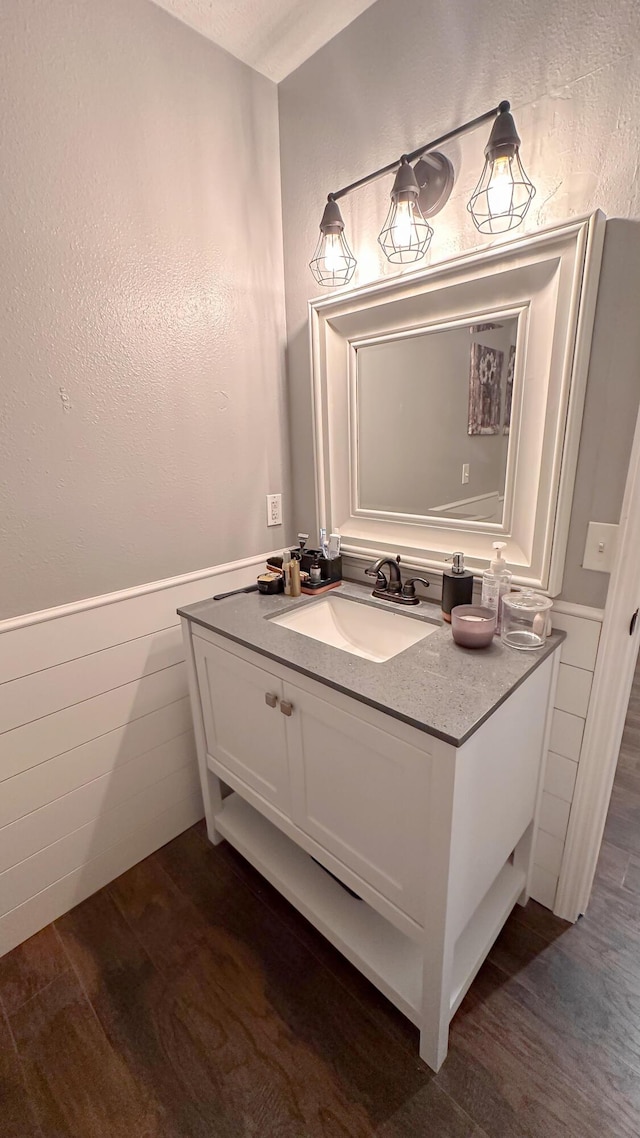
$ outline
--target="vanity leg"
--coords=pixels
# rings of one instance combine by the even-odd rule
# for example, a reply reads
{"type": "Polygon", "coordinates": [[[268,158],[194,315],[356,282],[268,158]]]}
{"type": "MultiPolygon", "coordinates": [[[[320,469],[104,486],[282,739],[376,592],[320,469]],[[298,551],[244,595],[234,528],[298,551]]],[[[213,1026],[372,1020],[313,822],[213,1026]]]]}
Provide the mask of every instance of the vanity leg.
{"type": "Polygon", "coordinates": [[[448,1051],[449,1022],[448,1009],[444,1020],[440,1019],[438,1023],[423,1026],[420,1032],[420,1042],[419,1051],[420,1057],[430,1069],[437,1073],[446,1058],[448,1051]]]}
{"type": "Polygon", "coordinates": [[[526,878],[525,887],[517,900],[517,904],[521,906],[526,906],[530,896],[530,881],[532,869],[534,826],[533,820],[526,830],[515,849],[513,858],[514,868],[524,871],[526,878]]]}
{"type": "Polygon", "coordinates": [[[423,971],[422,1020],[420,1027],[420,1057],[433,1071],[437,1072],[447,1056],[449,1034],[453,952],[448,943],[445,900],[439,920],[433,912],[433,922],[429,922],[424,946],[423,971]]]}
{"type": "Polygon", "coordinates": [[[190,622],[181,617],[182,632],[194,729],[197,756],[207,829],[208,838],[214,846],[225,840],[216,829],[214,820],[223,805],[219,779],[208,769],[206,758],[206,743],[191,631],[190,622]]]}
{"type": "Polygon", "coordinates": [[[452,982],[453,946],[450,914],[450,875],[451,833],[457,753],[434,740],[431,794],[427,824],[430,837],[430,853],[425,875],[427,891],[427,920],[424,927],[422,994],[419,1053],[424,1062],[437,1073],[447,1055],[448,1047],[452,982]]]}
{"type": "Polygon", "coordinates": [[[207,769],[206,774],[206,791],[203,787],[203,794],[208,838],[212,845],[217,845],[225,840],[215,827],[214,818],[220,811],[222,807],[222,797],[220,787],[220,780],[211,772],[207,769]]]}

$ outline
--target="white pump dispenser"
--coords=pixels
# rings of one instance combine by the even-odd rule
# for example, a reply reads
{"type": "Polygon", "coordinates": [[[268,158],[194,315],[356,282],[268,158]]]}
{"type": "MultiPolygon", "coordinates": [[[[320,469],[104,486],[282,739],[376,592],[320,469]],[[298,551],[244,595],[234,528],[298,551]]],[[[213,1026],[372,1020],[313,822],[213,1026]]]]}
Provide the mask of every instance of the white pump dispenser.
{"type": "Polygon", "coordinates": [[[497,573],[504,571],[508,571],[506,565],[502,552],[506,547],[506,542],[494,542],[492,546],[496,552],[493,559],[490,564],[490,568],[492,572],[497,573]]]}
{"type": "Polygon", "coordinates": [[[482,605],[496,611],[496,633],[500,632],[502,620],[502,597],[511,590],[512,573],[507,568],[502,552],[506,547],[506,542],[493,542],[493,548],[496,552],[490,564],[490,568],[483,574],[482,595],[482,605]]]}

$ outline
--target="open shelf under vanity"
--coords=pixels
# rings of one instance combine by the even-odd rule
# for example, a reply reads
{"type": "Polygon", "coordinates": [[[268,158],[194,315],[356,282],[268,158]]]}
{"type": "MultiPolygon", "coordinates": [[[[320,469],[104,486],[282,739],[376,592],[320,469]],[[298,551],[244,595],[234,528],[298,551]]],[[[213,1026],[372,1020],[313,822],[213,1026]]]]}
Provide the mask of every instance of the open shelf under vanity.
{"type": "MultiPolygon", "coordinates": [[[[424,968],[424,953],[421,941],[410,937],[396,928],[364,901],[353,897],[306,852],[235,792],[226,798],[215,820],[217,830],[398,1008],[417,1025],[421,1024],[424,968]]],[[[455,1013],[501,928],[525,886],[525,874],[508,860],[455,943],[453,956],[450,1015],[455,1013]]]]}

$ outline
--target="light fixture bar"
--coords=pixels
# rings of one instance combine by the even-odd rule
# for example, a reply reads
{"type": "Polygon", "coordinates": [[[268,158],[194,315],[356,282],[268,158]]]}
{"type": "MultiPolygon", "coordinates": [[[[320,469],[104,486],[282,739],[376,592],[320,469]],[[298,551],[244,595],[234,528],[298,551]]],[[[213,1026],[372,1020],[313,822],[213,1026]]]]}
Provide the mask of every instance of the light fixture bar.
{"type": "Polygon", "coordinates": [[[385,175],[398,170],[403,160],[410,163],[447,142],[471,131],[500,114],[510,110],[510,103],[505,100],[496,107],[444,134],[387,165],[328,195],[328,201],[335,201],[345,196],[355,190],[376,180],[385,175]]]}

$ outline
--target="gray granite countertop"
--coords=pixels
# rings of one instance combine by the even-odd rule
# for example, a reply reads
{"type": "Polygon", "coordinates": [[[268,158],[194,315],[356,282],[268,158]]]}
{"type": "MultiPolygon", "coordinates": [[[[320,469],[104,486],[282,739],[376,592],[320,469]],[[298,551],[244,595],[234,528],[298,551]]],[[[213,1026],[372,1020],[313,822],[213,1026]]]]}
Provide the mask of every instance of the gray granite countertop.
{"type": "MultiPolygon", "coordinates": [[[[564,639],[564,632],[553,632],[542,649],[520,652],[503,645],[497,638],[487,650],[462,649],[453,642],[450,626],[442,621],[438,606],[428,602],[402,611],[402,619],[427,621],[438,626],[434,633],[383,663],[373,662],[278,625],[269,618],[308,604],[318,604],[322,597],[287,598],[282,594],[266,595],[255,593],[235,595],[220,601],[204,600],[177,611],[189,620],[456,746],[460,746],[564,639]]],[[[394,611],[390,602],[372,600],[369,588],[346,582],[328,595],[339,595],[394,611]]]]}

